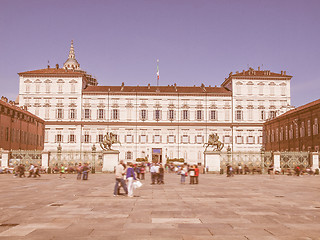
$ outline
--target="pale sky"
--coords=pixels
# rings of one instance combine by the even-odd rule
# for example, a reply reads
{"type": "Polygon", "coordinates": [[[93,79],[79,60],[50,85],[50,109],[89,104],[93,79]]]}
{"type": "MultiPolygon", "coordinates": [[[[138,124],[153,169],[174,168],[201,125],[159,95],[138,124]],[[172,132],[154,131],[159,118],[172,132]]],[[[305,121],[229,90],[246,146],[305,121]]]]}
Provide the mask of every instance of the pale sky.
{"type": "Polygon", "coordinates": [[[270,0],[266,1],[248,0],[102,0],[0,0],[0,94],[14,100],[18,94],[19,86],[18,72],[46,68],[49,59],[52,68],[57,62],[61,67],[67,58],[71,40],[73,39],[76,57],[82,68],[96,77],[100,85],[120,85],[122,81],[127,85],[156,85],[156,60],[160,59],[160,85],[176,84],[181,86],[200,85],[220,85],[231,72],[241,71],[250,67],[279,72],[286,70],[288,74],[293,76],[291,83],[291,93],[292,105],[299,106],[319,98],[320,88],[318,72],[320,64],[320,1],[314,0],[299,1],[293,0],[270,0]]]}

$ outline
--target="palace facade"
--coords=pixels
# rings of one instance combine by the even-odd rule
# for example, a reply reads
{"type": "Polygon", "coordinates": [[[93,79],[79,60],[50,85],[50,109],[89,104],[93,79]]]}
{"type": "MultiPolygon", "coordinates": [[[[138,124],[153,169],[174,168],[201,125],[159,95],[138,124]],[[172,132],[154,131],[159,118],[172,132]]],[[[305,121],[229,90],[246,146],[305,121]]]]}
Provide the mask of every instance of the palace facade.
{"type": "Polygon", "coordinates": [[[207,142],[208,135],[214,132],[218,134],[219,140],[225,143],[224,151],[229,147],[234,151],[260,151],[263,141],[263,124],[268,118],[272,118],[291,109],[290,102],[290,81],[292,76],[287,75],[285,71],[275,73],[270,71],[250,68],[241,72],[230,73],[220,86],[178,86],[174,84],[166,86],[127,86],[123,83],[116,86],[98,86],[97,80],[81,69],[75,57],[73,43],[71,43],[69,56],[62,68],[56,67],[18,73],[20,78],[19,106],[26,106],[28,110],[46,120],[45,137],[45,150],[56,150],[59,143],[63,150],[91,150],[94,144],[100,150],[99,144],[106,132],[114,132],[122,144],[112,147],[120,151],[120,158],[132,161],[143,158],[158,161],[164,161],[168,159],[182,159],[191,163],[203,162],[203,144],[207,142]]]}

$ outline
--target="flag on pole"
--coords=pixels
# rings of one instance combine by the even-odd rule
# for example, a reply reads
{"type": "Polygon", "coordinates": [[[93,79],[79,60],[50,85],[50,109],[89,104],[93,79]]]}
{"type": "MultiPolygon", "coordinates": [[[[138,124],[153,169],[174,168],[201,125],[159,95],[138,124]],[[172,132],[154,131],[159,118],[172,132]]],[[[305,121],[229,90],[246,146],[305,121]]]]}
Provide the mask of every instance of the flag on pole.
{"type": "Polygon", "coordinates": [[[157,80],[159,80],[159,59],[157,59],[157,80]]]}

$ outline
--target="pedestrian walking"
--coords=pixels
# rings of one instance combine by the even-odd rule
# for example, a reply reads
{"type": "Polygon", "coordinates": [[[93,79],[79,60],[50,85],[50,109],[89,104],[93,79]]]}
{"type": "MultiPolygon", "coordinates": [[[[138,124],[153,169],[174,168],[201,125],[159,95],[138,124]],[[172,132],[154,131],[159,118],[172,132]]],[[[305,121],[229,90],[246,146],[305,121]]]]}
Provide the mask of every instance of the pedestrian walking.
{"type": "Polygon", "coordinates": [[[82,169],[83,179],[84,180],[88,180],[88,174],[90,170],[89,165],[88,167],[88,163],[84,163],[84,165],[82,169]]]}
{"type": "Polygon", "coordinates": [[[145,166],[143,163],[140,169],[140,176],[141,178],[139,179],[144,180],[145,178],[145,166]]]}
{"type": "Polygon", "coordinates": [[[199,182],[199,175],[200,171],[197,165],[195,165],[195,184],[198,184],[199,182]]]}
{"type": "Polygon", "coordinates": [[[154,163],[153,163],[151,167],[150,166],[151,180],[152,184],[151,182],[152,185],[155,184],[156,178],[156,167],[154,163]]]}
{"type": "Polygon", "coordinates": [[[119,192],[119,184],[123,188],[126,194],[127,195],[128,195],[128,191],[127,186],[124,179],[124,175],[126,174],[126,170],[122,159],[116,167],[115,172],[115,181],[116,179],[114,190],[114,196],[118,196],[119,192]]]}
{"type": "Polygon", "coordinates": [[[77,175],[77,180],[81,180],[81,178],[83,167],[81,163],[78,163],[80,164],[76,167],[77,175]]]}
{"type": "Polygon", "coordinates": [[[183,164],[185,165],[181,167],[180,170],[181,180],[181,184],[185,184],[185,180],[188,172],[188,169],[187,164],[183,164]]]}
{"type": "Polygon", "coordinates": [[[190,178],[190,184],[194,184],[195,182],[195,169],[193,165],[191,166],[190,167],[188,171],[190,178]]]}
{"type": "Polygon", "coordinates": [[[63,178],[61,177],[65,178],[64,173],[65,175],[65,168],[63,164],[61,164],[60,169],[60,174],[59,178],[63,178]]]}
{"type": "Polygon", "coordinates": [[[20,179],[22,176],[25,177],[26,177],[25,174],[25,166],[22,164],[20,164],[19,167],[19,175],[20,179]]]}
{"type": "Polygon", "coordinates": [[[164,172],[165,170],[162,164],[160,164],[159,169],[159,179],[158,184],[164,184],[164,172]]]}
{"type": "Polygon", "coordinates": [[[35,165],[34,172],[34,178],[38,177],[36,176],[41,177],[40,173],[40,169],[38,165],[35,165]]]}
{"type": "Polygon", "coordinates": [[[29,173],[28,178],[32,177],[32,176],[34,172],[34,166],[35,165],[31,164],[28,171],[29,171],[29,173]]]}
{"type": "Polygon", "coordinates": [[[126,177],[128,185],[128,197],[133,197],[134,195],[133,191],[134,189],[133,185],[133,181],[136,180],[135,171],[134,173],[133,165],[132,163],[128,163],[129,167],[127,169],[126,173],[126,177]]]}

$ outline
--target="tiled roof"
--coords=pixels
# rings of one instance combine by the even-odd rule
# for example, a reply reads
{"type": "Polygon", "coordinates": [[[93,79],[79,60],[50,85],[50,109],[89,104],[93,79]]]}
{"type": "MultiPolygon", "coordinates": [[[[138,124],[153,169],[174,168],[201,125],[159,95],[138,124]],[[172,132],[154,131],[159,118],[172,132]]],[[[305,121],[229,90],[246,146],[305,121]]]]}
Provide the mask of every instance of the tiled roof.
{"type": "Polygon", "coordinates": [[[285,113],[279,116],[279,118],[295,113],[306,109],[314,106],[318,104],[320,104],[320,99],[316,100],[312,102],[306,104],[298,107],[289,111],[285,112],[285,113]]]}
{"type": "Polygon", "coordinates": [[[176,86],[170,85],[172,86],[89,86],[82,92],[87,93],[97,92],[101,93],[110,92],[131,93],[135,92],[144,93],[176,93],[197,94],[213,93],[220,94],[224,94],[231,95],[231,92],[225,88],[221,87],[207,87],[193,86],[195,87],[187,86],[176,86]]]}
{"type": "Polygon", "coordinates": [[[44,120],[33,114],[28,111],[21,108],[12,104],[2,100],[1,98],[0,101],[0,105],[2,105],[11,109],[25,114],[36,119],[41,122],[44,122],[44,120]]]}
{"type": "Polygon", "coordinates": [[[76,71],[71,70],[67,70],[62,68],[47,68],[43,69],[35,70],[23,72],[17,73],[20,75],[66,75],[81,76],[85,75],[85,73],[84,71],[80,71],[74,70],[76,71]]]}

